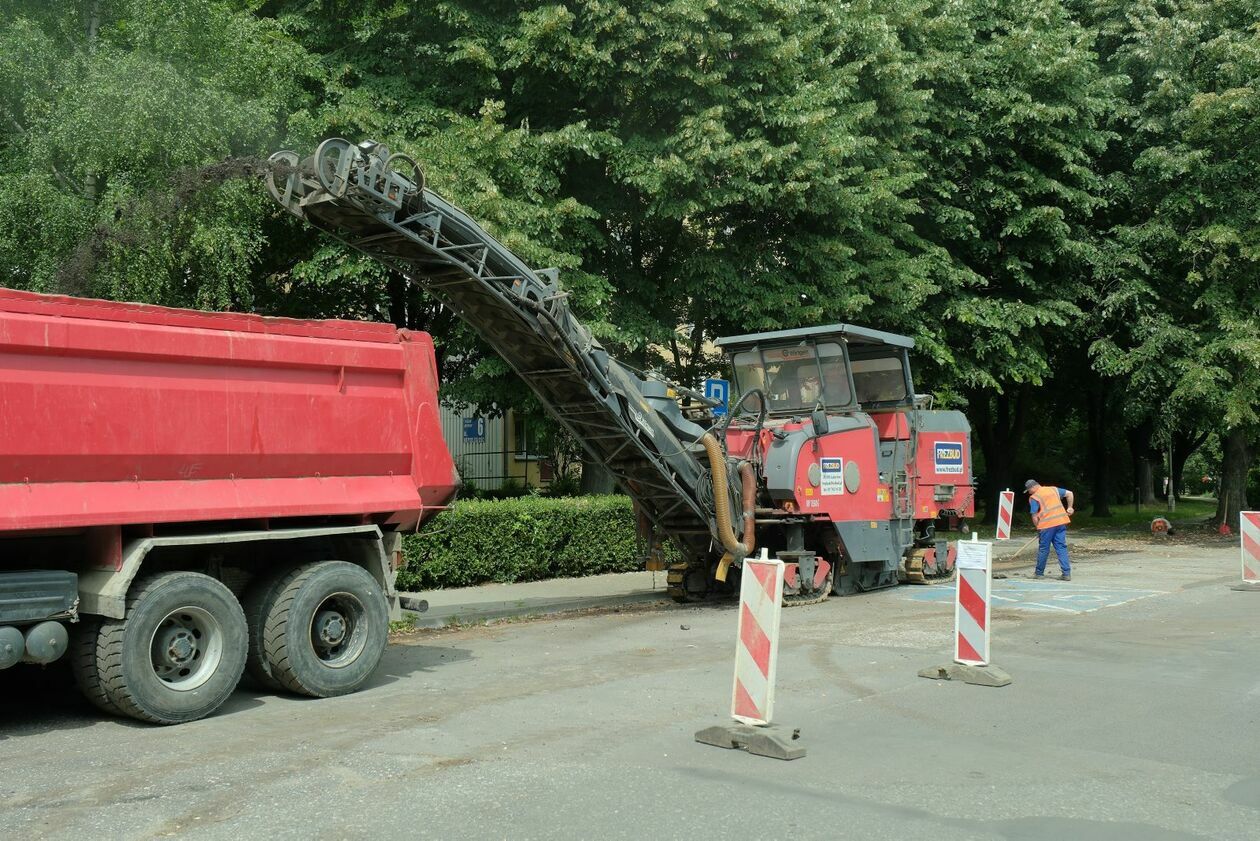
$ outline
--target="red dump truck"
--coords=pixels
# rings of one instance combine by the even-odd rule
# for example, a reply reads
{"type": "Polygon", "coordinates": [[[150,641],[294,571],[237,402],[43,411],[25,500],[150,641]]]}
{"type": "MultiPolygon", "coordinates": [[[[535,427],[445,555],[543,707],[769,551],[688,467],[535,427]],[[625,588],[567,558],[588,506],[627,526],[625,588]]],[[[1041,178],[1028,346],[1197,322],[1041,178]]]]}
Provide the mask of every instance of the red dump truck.
{"type": "Polygon", "coordinates": [[[414,528],[453,498],[457,477],[439,425],[435,357],[430,336],[381,324],[283,319],[201,312],[0,290],[0,668],[67,657],[83,694],[107,711],[157,723],[178,723],[206,716],[227,700],[245,669],[264,686],[320,697],[352,692],[369,679],[385,648],[389,619],[399,611],[394,585],[402,532],[414,528]]]}

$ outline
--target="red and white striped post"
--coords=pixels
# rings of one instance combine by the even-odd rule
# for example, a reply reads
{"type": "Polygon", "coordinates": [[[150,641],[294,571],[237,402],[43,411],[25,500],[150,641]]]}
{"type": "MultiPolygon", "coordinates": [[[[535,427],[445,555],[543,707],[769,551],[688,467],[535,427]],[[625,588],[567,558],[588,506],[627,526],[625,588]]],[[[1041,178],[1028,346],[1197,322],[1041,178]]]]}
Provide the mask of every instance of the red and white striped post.
{"type": "Polygon", "coordinates": [[[787,736],[785,730],[771,725],[774,701],[785,564],[778,559],[771,560],[764,548],[759,559],[744,559],[741,570],[741,587],[731,711],[735,723],[707,727],[694,734],[697,742],[727,749],[742,749],[752,754],[786,760],[804,757],[807,751],[798,740],[799,729],[787,736]]]}
{"type": "Polygon", "coordinates": [[[974,541],[960,541],[958,545],[958,573],[955,610],[955,662],[965,665],[989,666],[990,646],[991,585],[991,543],[974,541]]]}
{"type": "Polygon", "coordinates": [[[770,559],[763,548],[761,559],[745,559],[742,566],[739,616],[731,710],[732,718],[745,724],[768,725],[772,719],[784,579],[784,563],[778,559],[770,559]]]}
{"type": "Polygon", "coordinates": [[[1240,537],[1242,581],[1232,588],[1239,590],[1260,591],[1260,511],[1247,512],[1240,512],[1240,537]]]}
{"type": "Polygon", "coordinates": [[[994,687],[1006,686],[1012,682],[1010,675],[990,662],[992,569],[992,543],[978,540],[978,535],[973,532],[971,541],[958,541],[957,546],[957,582],[955,604],[954,643],[954,659],[951,663],[919,671],[921,677],[942,680],[959,680],[966,683],[994,687]]]}
{"type": "Polygon", "coordinates": [[[995,539],[1001,541],[1011,539],[1012,520],[1015,494],[1012,490],[1008,489],[1000,492],[1000,495],[995,539]]]}

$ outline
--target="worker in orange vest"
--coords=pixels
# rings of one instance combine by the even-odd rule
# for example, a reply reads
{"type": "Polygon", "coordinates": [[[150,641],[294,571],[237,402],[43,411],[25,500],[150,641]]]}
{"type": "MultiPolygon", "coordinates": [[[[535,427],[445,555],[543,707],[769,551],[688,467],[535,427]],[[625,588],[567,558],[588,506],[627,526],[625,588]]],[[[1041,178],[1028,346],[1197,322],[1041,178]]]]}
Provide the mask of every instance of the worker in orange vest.
{"type": "Polygon", "coordinates": [[[1030,507],[1033,523],[1038,528],[1039,546],[1035,572],[1035,578],[1043,578],[1050,549],[1053,544],[1061,569],[1060,581],[1071,581],[1071,572],[1066,541],[1067,526],[1074,511],[1074,495],[1072,491],[1052,486],[1044,486],[1031,478],[1025,484],[1025,492],[1030,498],[1030,507]]]}

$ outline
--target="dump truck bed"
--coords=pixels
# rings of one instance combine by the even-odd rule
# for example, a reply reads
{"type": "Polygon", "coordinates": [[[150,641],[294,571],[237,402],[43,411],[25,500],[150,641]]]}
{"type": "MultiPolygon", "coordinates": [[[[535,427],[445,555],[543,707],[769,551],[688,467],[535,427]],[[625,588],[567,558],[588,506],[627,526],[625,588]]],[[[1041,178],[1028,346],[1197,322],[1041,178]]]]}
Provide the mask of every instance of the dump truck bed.
{"type": "Polygon", "coordinates": [[[435,360],[430,336],[382,324],[282,319],[230,313],[212,313],[0,290],[0,507],[0,532],[225,520],[325,517],[352,517],[385,526],[411,527],[452,498],[457,476],[440,431],[435,360]]]}

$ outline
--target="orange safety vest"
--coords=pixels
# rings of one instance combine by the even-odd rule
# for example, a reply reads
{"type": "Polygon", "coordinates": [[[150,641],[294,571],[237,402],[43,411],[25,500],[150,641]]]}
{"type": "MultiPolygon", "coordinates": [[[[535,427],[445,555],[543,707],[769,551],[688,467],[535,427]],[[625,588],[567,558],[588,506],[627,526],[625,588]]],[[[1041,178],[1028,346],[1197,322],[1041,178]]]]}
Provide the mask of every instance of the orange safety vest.
{"type": "Polygon", "coordinates": [[[1061,501],[1058,487],[1042,486],[1030,496],[1039,503],[1039,518],[1036,524],[1038,530],[1042,530],[1068,524],[1070,519],[1061,501]]]}

